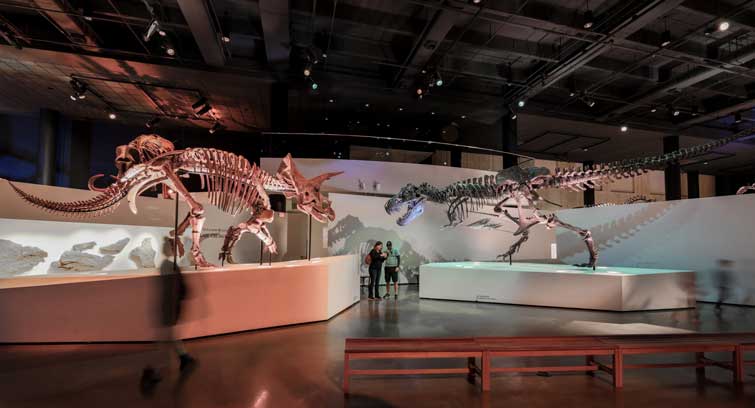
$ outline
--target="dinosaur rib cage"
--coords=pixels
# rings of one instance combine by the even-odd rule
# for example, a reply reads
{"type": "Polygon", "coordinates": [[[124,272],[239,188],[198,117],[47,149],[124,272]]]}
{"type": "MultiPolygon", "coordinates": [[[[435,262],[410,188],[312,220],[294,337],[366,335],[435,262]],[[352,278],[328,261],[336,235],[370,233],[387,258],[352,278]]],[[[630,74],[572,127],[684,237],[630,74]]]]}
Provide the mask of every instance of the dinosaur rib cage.
{"type": "Polygon", "coordinates": [[[458,218],[462,222],[471,211],[476,211],[485,206],[492,206],[498,204],[503,196],[499,191],[495,180],[495,176],[483,176],[485,177],[473,178],[453,183],[437,193],[442,202],[449,204],[449,212],[453,212],[458,218]]]}
{"type": "Polygon", "coordinates": [[[223,211],[235,215],[243,211],[254,210],[261,206],[267,206],[269,201],[264,190],[264,184],[279,184],[279,181],[255,164],[251,164],[244,157],[225,151],[207,148],[197,148],[195,149],[187,149],[176,158],[178,164],[182,170],[199,175],[202,189],[207,191],[211,203],[223,211]]]}

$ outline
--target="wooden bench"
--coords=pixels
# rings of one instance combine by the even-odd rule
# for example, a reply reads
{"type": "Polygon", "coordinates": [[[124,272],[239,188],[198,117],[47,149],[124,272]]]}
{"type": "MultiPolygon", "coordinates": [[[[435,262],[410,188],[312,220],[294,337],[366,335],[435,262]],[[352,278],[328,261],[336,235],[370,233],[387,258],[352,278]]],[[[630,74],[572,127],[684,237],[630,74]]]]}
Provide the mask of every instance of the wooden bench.
{"type": "Polygon", "coordinates": [[[406,375],[429,374],[467,374],[467,380],[473,383],[477,375],[481,375],[482,369],[476,365],[476,359],[482,357],[482,352],[478,345],[473,338],[467,338],[437,339],[429,338],[411,339],[373,338],[369,339],[346,339],[344,358],[343,387],[344,394],[348,394],[351,375],[406,375]],[[400,369],[351,369],[351,360],[405,359],[427,359],[429,358],[467,358],[467,368],[422,368],[400,369]]]}
{"type": "Polygon", "coordinates": [[[488,391],[491,387],[491,373],[506,372],[551,372],[584,371],[590,374],[601,371],[611,374],[615,388],[622,388],[624,369],[696,367],[698,375],[704,375],[706,367],[713,366],[732,371],[735,383],[744,382],[744,370],[747,365],[755,365],[755,360],[745,360],[745,353],[755,351],[755,334],[747,333],[715,334],[691,333],[668,335],[593,336],[513,337],[439,338],[392,339],[388,338],[364,339],[346,339],[343,385],[344,392],[348,394],[350,377],[357,375],[465,374],[472,384],[478,374],[481,378],[482,391],[488,391]],[[353,369],[349,363],[353,360],[401,359],[424,359],[429,358],[467,358],[467,368],[360,369],[353,369]],[[563,357],[582,356],[585,360],[584,364],[548,366],[493,366],[492,359],[502,357],[563,357]],[[694,361],[667,363],[626,363],[625,357],[637,355],[673,354],[688,353],[694,355],[694,361]],[[708,358],[704,353],[727,352],[732,355],[731,361],[719,361],[708,358]],[[609,356],[612,362],[601,362],[595,358],[609,356]]]}
{"type": "Polygon", "coordinates": [[[736,338],[727,336],[696,334],[692,335],[605,336],[600,338],[602,342],[615,348],[614,364],[605,368],[615,371],[615,387],[623,387],[623,369],[696,367],[698,375],[704,375],[706,367],[714,366],[733,371],[735,383],[743,382],[741,367],[737,362],[741,353],[736,338]],[[673,363],[658,363],[628,364],[625,360],[625,356],[636,355],[669,354],[678,354],[680,353],[693,353],[695,357],[694,361],[673,363]],[[729,352],[732,356],[731,361],[718,361],[710,359],[704,355],[709,352],[729,352]]]}
{"type": "Polygon", "coordinates": [[[559,372],[582,371],[590,373],[600,370],[606,371],[614,377],[614,384],[617,377],[613,370],[596,362],[594,356],[614,356],[614,348],[591,336],[577,336],[565,337],[491,337],[477,338],[476,340],[483,351],[482,364],[482,388],[484,392],[490,390],[490,377],[491,373],[508,372],[559,372]],[[578,365],[536,366],[514,366],[494,367],[491,359],[498,357],[554,357],[580,356],[585,358],[585,363],[578,365]]]}

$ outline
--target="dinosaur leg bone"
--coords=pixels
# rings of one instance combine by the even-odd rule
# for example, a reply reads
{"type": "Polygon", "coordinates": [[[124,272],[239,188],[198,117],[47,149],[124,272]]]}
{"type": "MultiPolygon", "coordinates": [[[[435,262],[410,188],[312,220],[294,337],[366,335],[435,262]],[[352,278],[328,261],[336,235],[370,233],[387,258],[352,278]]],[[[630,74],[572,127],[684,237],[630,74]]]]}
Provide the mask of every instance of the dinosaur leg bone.
{"type": "Polygon", "coordinates": [[[185,251],[183,243],[180,238],[190,224],[191,213],[187,213],[187,214],[182,221],[178,226],[177,231],[170,231],[170,246],[172,251],[173,245],[173,240],[176,240],[175,245],[178,251],[178,256],[183,258],[185,251]],[[179,237],[177,241],[175,237],[179,237]]]}
{"type": "Polygon", "coordinates": [[[205,219],[203,215],[204,211],[203,206],[194,199],[185,187],[178,176],[167,165],[164,170],[167,177],[167,182],[172,189],[184,199],[190,208],[188,219],[192,229],[192,240],[191,253],[193,257],[195,265],[199,267],[212,267],[215,266],[207,261],[201,252],[200,243],[201,232],[205,219]]]}
{"type": "Polygon", "coordinates": [[[219,257],[221,261],[228,260],[229,263],[234,263],[231,253],[233,248],[244,233],[248,232],[257,236],[263,243],[268,250],[273,254],[277,253],[277,246],[268,229],[266,224],[271,223],[274,217],[274,212],[269,209],[261,209],[258,213],[254,213],[251,218],[246,221],[235,226],[229,227],[219,257]]]}
{"type": "Polygon", "coordinates": [[[592,267],[595,271],[598,257],[598,252],[590,231],[586,229],[580,228],[562,221],[554,214],[550,214],[547,218],[546,226],[549,228],[560,227],[570,230],[578,234],[586,244],[589,254],[589,263],[580,265],[578,266],[587,266],[592,267]]]}

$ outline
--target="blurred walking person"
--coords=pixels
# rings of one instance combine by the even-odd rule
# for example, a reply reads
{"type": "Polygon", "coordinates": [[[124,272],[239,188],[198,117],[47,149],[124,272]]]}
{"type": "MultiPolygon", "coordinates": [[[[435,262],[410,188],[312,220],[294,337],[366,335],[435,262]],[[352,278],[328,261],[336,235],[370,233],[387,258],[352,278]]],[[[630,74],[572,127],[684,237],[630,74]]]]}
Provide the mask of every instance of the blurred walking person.
{"type": "MultiPolygon", "coordinates": [[[[161,339],[158,343],[160,357],[166,367],[173,352],[177,354],[182,380],[196,368],[197,362],[187,351],[182,341],[177,338],[175,327],[181,317],[182,304],[187,296],[187,289],[180,268],[172,262],[165,260],[160,264],[160,274],[157,279],[158,283],[158,301],[155,307],[157,324],[161,339]]],[[[162,379],[158,368],[148,364],[143,371],[140,385],[142,393],[147,396],[151,395],[155,387],[162,379]]]]}

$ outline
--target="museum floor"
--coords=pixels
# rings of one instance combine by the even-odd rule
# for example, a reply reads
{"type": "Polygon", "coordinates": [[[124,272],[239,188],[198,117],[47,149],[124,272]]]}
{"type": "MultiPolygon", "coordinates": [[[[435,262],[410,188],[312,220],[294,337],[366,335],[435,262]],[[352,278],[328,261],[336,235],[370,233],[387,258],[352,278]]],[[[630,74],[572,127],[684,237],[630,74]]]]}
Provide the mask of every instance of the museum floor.
{"type": "Polygon", "coordinates": [[[707,379],[698,381],[693,369],[675,369],[627,371],[624,390],[615,392],[606,376],[589,377],[583,374],[557,374],[547,377],[532,375],[503,375],[493,377],[492,392],[484,394],[460,377],[392,377],[356,378],[352,384],[353,395],[345,400],[340,387],[344,338],[375,336],[398,337],[441,336],[611,334],[672,332],[682,330],[713,331],[751,331],[755,326],[755,308],[724,306],[718,311],[713,304],[699,303],[696,310],[617,313],[428,300],[419,300],[416,289],[405,290],[398,300],[375,302],[363,301],[327,322],[212,337],[187,342],[187,348],[201,361],[195,371],[183,382],[178,382],[177,365],[173,362],[150,400],[140,394],[138,385],[142,366],[158,357],[151,344],[0,345],[0,407],[336,407],[340,406],[527,407],[579,406],[584,407],[653,407],[657,406],[722,407],[752,406],[755,396],[755,373],[751,368],[745,386],[738,390],[732,386],[730,373],[709,367],[707,379]]]}

